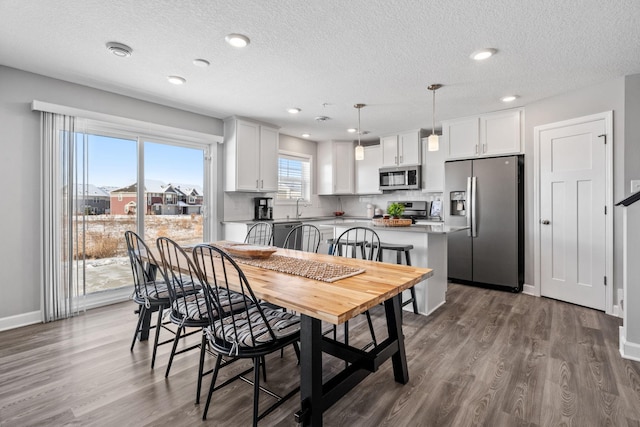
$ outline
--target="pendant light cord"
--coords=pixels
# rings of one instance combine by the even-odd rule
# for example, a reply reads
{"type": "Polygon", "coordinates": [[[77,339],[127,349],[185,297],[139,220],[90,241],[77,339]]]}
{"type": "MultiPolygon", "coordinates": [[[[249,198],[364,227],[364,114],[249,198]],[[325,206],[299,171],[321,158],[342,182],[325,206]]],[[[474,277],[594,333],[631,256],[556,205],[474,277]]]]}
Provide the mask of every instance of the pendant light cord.
{"type": "Polygon", "coordinates": [[[361,143],[361,133],[360,116],[360,112],[361,108],[358,108],[358,144],[360,147],[361,143]]]}
{"type": "Polygon", "coordinates": [[[435,89],[432,90],[433,94],[433,113],[432,117],[433,119],[432,134],[436,135],[435,134],[435,89]]]}

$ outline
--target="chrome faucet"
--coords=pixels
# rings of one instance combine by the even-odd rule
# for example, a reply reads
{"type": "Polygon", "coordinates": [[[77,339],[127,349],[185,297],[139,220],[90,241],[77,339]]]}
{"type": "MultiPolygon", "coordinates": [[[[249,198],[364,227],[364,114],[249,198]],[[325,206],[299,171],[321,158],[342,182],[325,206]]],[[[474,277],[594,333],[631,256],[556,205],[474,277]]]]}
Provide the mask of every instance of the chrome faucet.
{"type": "Polygon", "coordinates": [[[306,200],[303,198],[300,198],[296,199],[296,220],[300,218],[301,217],[301,213],[299,210],[299,202],[302,201],[304,202],[306,200]]]}

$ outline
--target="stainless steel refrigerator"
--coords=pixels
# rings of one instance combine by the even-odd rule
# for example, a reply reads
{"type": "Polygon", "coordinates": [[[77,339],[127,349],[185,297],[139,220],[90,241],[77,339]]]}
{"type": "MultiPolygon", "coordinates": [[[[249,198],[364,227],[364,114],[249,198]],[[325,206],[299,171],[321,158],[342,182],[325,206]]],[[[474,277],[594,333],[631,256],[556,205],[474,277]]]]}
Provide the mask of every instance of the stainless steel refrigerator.
{"type": "Polygon", "coordinates": [[[469,230],[448,234],[448,276],[451,281],[484,286],[504,288],[517,292],[522,290],[524,275],[524,156],[510,156],[454,161],[446,161],[445,166],[445,223],[451,226],[468,226],[469,230]]]}

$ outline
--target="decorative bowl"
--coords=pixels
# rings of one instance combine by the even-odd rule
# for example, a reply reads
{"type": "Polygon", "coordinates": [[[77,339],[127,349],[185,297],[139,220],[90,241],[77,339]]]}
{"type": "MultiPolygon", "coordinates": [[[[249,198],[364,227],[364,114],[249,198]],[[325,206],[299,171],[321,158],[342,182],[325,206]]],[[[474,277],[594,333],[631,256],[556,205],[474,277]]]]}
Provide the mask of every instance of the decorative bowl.
{"type": "Polygon", "coordinates": [[[343,216],[344,214],[344,212],[342,211],[335,211],[334,214],[336,216],[343,216]]]}

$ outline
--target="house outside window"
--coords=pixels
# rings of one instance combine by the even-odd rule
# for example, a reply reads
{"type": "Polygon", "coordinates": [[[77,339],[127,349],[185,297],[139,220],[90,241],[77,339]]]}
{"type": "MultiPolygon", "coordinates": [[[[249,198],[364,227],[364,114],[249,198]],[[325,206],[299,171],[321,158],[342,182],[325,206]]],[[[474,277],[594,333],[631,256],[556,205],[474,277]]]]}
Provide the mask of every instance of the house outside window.
{"type": "Polygon", "coordinates": [[[303,154],[297,154],[280,152],[278,160],[278,191],[276,196],[276,200],[281,201],[294,201],[301,198],[309,202],[311,194],[311,156],[307,156],[303,154]]]}

